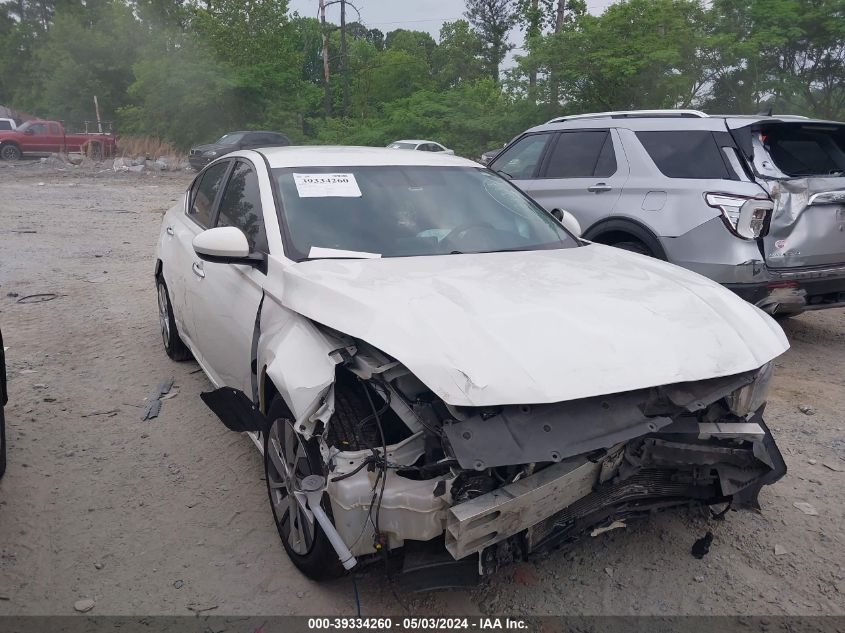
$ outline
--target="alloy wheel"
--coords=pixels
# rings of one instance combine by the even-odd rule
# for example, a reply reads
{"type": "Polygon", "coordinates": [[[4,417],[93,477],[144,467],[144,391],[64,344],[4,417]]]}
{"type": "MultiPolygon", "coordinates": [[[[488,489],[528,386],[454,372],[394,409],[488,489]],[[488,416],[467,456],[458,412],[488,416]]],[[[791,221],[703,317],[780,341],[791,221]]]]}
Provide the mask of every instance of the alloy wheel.
{"type": "Polygon", "coordinates": [[[313,547],[315,535],[315,520],[313,514],[305,505],[305,500],[292,492],[298,488],[297,483],[312,473],[305,446],[294,430],[291,422],[281,419],[274,422],[270,429],[267,444],[268,457],[265,461],[267,465],[267,482],[275,518],[279,525],[281,534],[292,551],[300,555],[306,555],[313,547]]]}
{"type": "Polygon", "coordinates": [[[168,304],[167,290],[163,283],[158,283],[158,300],[160,327],[163,341],[166,349],[170,344],[171,335],[170,328],[170,316],[168,304]]]}

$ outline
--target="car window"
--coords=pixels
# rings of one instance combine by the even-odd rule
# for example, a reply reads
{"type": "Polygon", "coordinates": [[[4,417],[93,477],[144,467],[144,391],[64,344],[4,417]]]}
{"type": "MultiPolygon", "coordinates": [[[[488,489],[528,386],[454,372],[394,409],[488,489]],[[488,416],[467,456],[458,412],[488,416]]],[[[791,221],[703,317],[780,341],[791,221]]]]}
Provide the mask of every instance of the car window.
{"type": "Polygon", "coordinates": [[[711,179],[738,179],[729,170],[722,153],[711,131],[691,130],[683,131],[659,131],[637,132],[636,135],[661,173],[670,178],[711,179]]]}
{"type": "Polygon", "coordinates": [[[577,242],[543,209],[505,179],[485,169],[470,167],[391,166],[348,166],[275,169],[273,175],[280,201],[280,222],[283,227],[287,254],[293,259],[330,256],[325,251],[349,251],[386,257],[442,255],[510,250],[560,249],[577,246],[577,242]]]}
{"type": "Polygon", "coordinates": [[[49,130],[51,135],[57,135],[61,132],[59,132],[59,127],[56,123],[51,123],[49,126],[49,130]]]}
{"type": "Polygon", "coordinates": [[[523,137],[502,153],[491,165],[491,169],[514,179],[524,179],[533,178],[536,174],[539,162],[546,144],[551,136],[551,132],[541,134],[534,134],[523,137]]]}
{"type": "Polygon", "coordinates": [[[216,144],[233,145],[237,144],[244,137],[244,133],[231,133],[223,136],[219,138],[216,142],[216,144]]]}
{"type": "Polygon", "coordinates": [[[768,127],[761,132],[761,139],[772,160],[783,173],[789,176],[821,176],[841,173],[845,168],[845,134],[840,130],[801,128],[790,125],[768,127]]]}
{"type": "Polygon", "coordinates": [[[286,135],[278,133],[267,134],[267,142],[271,143],[275,145],[290,145],[290,139],[286,135]]]}
{"type": "Polygon", "coordinates": [[[240,141],[242,145],[254,146],[258,146],[263,144],[266,142],[264,134],[258,133],[251,133],[243,136],[243,137],[240,141]]]}
{"type": "Polygon", "coordinates": [[[12,127],[10,122],[8,121],[0,120],[0,130],[6,130],[4,131],[12,130],[12,127]]]}
{"type": "Polygon", "coordinates": [[[394,142],[388,146],[388,148],[395,149],[408,149],[412,150],[416,149],[416,145],[412,143],[402,142],[394,142]]]}
{"type": "Polygon", "coordinates": [[[260,198],[259,183],[254,169],[246,162],[238,161],[228,181],[221,200],[217,222],[217,226],[230,226],[240,228],[247,237],[251,252],[259,251],[265,253],[269,253],[260,198]]]}
{"type": "Polygon", "coordinates": [[[205,228],[211,228],[213,217],[213,207],[217,194],[220,189],[226,172],[230,163],[226,161],[211,166],[200,176],[193,191],[191,203],[188,214],[192,219],[205,228]]]}
{"type": "Polygon", "coordinates": [[[550,154],[544,177],[549,178],[565,178],[604,177],[612,175],[616,170],[615,158],[609,131],[574,131],[561,133],[550,154]],[[609,154],[603,150],[609,143],[609,154]]]}
{"type": "Polygon", "coordinates": [[[437,144],[432,143],[431,145],[430,143],[430,151],[435,152],[440,152],[445,151],[443,147],[437,144]]]}
{"type": "Polygon", "coordinates": [[[46,133],[46,125],[42,123],[35,123],[28,127],[33,131],[33,134],[37,135],[41,135],[46,133]]]}

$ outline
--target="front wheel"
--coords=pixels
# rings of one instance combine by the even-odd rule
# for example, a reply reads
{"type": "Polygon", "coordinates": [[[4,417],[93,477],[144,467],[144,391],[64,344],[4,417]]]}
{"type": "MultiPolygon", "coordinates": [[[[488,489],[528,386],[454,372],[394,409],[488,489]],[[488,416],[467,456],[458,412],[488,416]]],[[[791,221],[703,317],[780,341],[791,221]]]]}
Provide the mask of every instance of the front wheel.
{"type": "Polygon", "coordinates": [[[648,256],[653,257],[653,254],[646,245],[639,241],[632,240],[630,241],[623,241],[611,244],[616,248],[648,256]]]}
{"type": "Polygon", "coordinates": [[[20,149],[16,145],[10,144],[5,144],[0,149],[0,159],[8,161],[16,161],[22,159],[22,153],[20,149]]]}
{"type": "MultiPolygon", "coordinates": [[[[264,463],[266,484],[275,524],[285,550],[293,563],[307,577],[319,581],[340,577],[344,572],[337,554],[311,512],[292,492],[307,475],[325,475],[316,440],[306,441],[295,433],[283,400],[277,396],[271,403],[267,417],[273,421],[264,439],[264,463]]],[[[327,498],[324,494],[322,505],[327,514],[331,517],[327,498]]]]}
{"type": "Polygon", "coordinates": [[[189,360],[192,356],[190,351],[181,339],[178,330],[172,308],[167,287],[162,275],[159,275],[156,279],[159,319],[162,338],[167,355],[172,359],[178,361],[189,360]]]}

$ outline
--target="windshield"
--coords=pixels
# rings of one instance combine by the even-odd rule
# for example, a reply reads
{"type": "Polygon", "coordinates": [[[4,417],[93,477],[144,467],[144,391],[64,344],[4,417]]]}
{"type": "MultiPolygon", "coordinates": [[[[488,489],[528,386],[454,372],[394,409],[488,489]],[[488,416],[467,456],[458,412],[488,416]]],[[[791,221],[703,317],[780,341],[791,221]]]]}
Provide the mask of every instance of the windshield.
{"type": "Polygon", "coordinates": [[[551,216],[504,179],[488,171],[472,167],[408,166],[339,167],[288,168],[272,170],[281,203],[280,220],[285,232],[286,249],[292,259],[421,256],[523,250],[557,249],[578,246],[577,241],[551,216]]]}
{"type": "Polygon", "coordinates": [[[393,149],[412,149],[410,150],[416,149],[417,143],[400,142],[396,142],[389,145],[388,148],[393,149]]]}
{"type": "Polygon", "coordinates": [[[231,145],[238,143],[245,135],[242,133],[231,133],[223,136],[215,142],[216,144],[231,145]]]}

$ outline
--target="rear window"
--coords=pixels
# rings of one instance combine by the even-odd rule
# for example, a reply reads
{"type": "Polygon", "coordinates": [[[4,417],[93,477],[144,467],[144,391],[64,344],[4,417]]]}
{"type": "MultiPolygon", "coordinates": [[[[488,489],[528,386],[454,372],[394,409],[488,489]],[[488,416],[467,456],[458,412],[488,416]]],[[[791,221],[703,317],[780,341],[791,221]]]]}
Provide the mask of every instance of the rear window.
{"type": "Polygon", "coordinates": [[[684,130],[686,131],[659,131],[637,132],[636,135],[660,171],[666,176],[672,178],[703,179],[737,179],[727,165],[712,132],[708,131],[684,130]]]}
{"type": "Polygon", "coordinates": [[[845,131],[834,129],[818,129],[792,126],[781,126],[762,130],[760,138],[774,163],[787,176],[814,176],[833,175],[845,171],[845,131]]]}
{"type": "Polygon", "coordinates": [[[0,130],[3,130],[7,131],[12,130],[12,127],[10,122],[8,121],[0,120],[0,130]]]}

